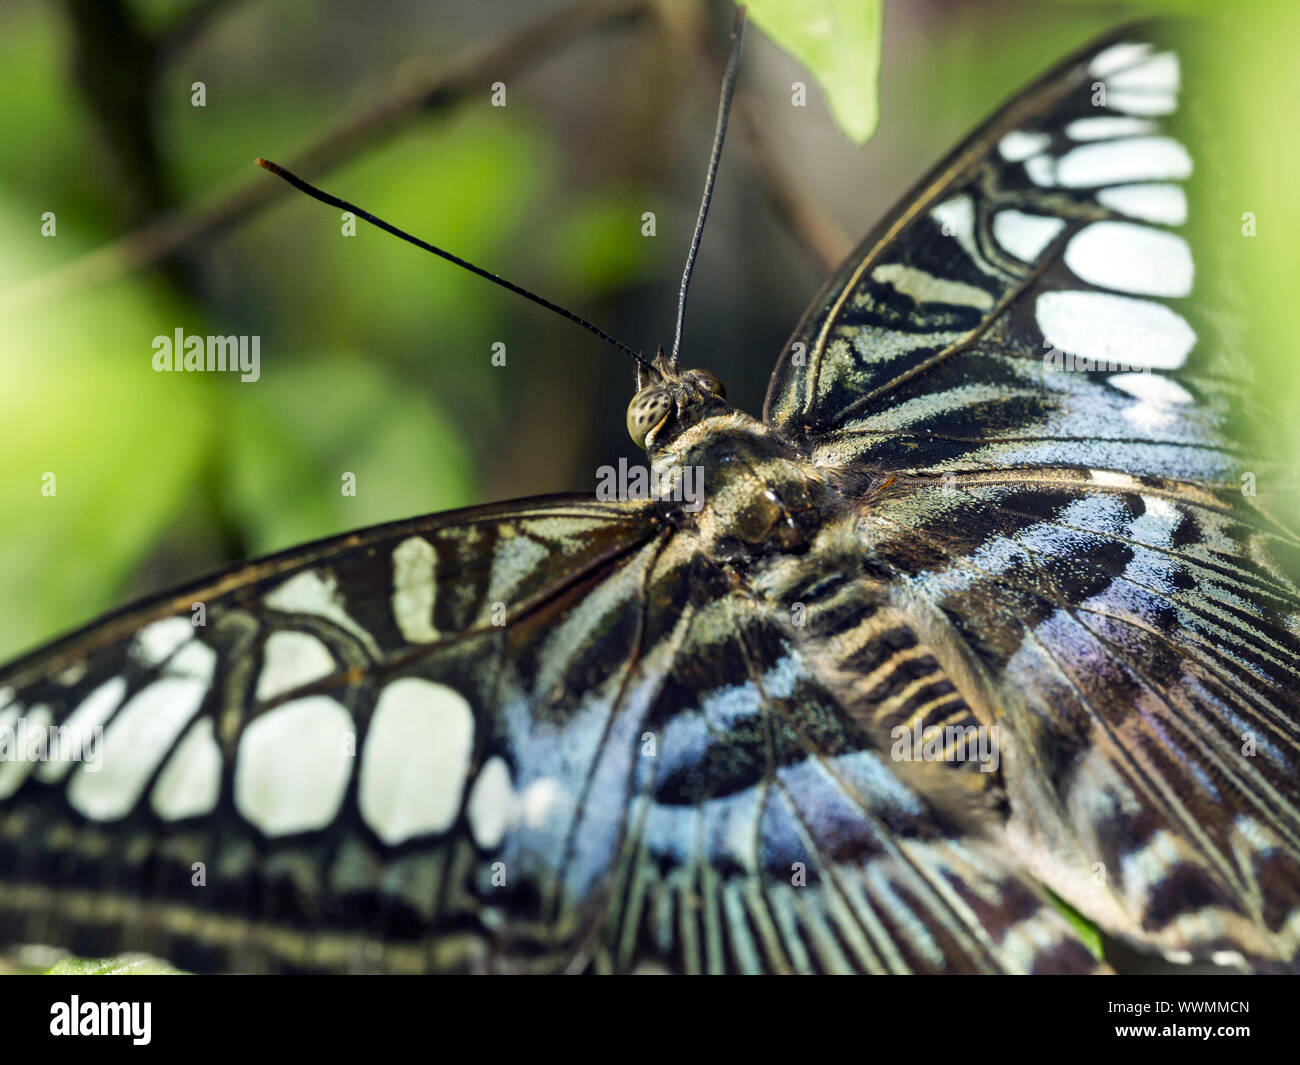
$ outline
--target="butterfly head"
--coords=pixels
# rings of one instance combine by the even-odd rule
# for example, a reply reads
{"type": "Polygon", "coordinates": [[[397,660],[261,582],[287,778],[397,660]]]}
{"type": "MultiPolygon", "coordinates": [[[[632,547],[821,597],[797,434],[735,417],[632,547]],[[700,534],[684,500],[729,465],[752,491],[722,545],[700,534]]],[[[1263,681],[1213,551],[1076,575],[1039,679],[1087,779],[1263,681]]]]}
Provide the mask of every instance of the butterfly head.
{"type": "Polygon", "coordinates": [[[635,444],[649,452],[661,449],[681,432],[705,418],[725,411],[727,407],[725,387],[717,377],[707,370],[695,369],[678,372],[661,350],[649,368],[639,367],[637,377],[638,391],[627,407],[626,425],[635,444]]]}

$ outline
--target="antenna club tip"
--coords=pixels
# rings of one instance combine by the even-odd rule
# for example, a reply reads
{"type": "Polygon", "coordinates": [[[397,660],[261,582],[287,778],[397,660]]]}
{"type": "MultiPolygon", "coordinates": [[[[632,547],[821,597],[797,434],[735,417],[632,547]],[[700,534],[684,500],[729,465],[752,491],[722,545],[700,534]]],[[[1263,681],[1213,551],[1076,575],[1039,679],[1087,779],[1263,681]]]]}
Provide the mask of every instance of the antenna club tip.
{"type": "Polygon", "coordinates": [[[264,158],[259,156],[254,161],[256,165],[273,173],[279,170],[276,164],[264,158]]]}

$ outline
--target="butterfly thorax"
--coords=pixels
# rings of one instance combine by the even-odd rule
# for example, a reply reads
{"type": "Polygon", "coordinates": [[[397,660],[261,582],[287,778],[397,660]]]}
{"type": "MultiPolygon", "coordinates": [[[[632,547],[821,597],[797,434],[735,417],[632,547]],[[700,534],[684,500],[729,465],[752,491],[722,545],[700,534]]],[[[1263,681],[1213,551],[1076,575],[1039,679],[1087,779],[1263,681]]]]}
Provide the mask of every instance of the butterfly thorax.
{"type": "Polygon", "coordinates": [[[692,527],[702,538],[701,551],[717,560],[732,561],[778,552],[804,552],[817,531],[843,504],[822,473],[769,426],[727,405],[724,384],[709,371],[694,369],[680,372],[662,352],[638,374],[639,389],[627,409],[627,426],[633,441],[647,450],[660,500],[684,503],[675,511],[682,528],[692,527]]]}
{"type": "Polygon", "coordinates": [[[684,495],[675,486],[693,483],[699,486],[696,501],[679,509],[680,521],[701,536],[701,550],[715,559],[726,561],[778,553],[802,553],[808,550],[818,530],[845,505],[824,474],[769,427],[741,411],[727,410],[707,417],[676,432],[666,446],[649,451],[655,473],[674,499],[684,495]]]}

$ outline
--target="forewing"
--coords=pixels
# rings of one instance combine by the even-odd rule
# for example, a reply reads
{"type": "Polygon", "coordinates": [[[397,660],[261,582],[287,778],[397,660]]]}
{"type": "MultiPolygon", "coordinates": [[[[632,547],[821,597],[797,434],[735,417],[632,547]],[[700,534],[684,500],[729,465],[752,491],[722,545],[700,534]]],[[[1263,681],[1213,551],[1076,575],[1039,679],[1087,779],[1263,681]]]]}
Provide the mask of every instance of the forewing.
{"type": "Polygon", "coordinates": [[[765,415],[822,463],[863,477],[862,537],[869,558],[891,579],[915,624],[974,677],[965,695],[988,706],[1013,732],[1005,769],[1014,810],[1008,826],[1019,851],[1044,880],[1107,928],[1176,956],[1293,965],[1300,936],[1300,676],[1300,601],[1294,581],[1297,541],[1253,495],[1257,479],[1278,478],[1236,445],[1232,420],[1245,384],[1211,250],[1185,227],[1194,159],[1179,129],[1183,72],[1180,48],[1151,27],[1138,27],[1084,50],[1012,102],[938,168],[859,250],[813,306],[772,379],[765,415]]]}
{"type": "Polygon", "coordinates": [[[565,851],[589,779],[610,747],[600,727],[635,656],[645,583],[663,528],[647,508],[557,497],[433,516],[354,533],[239,567],[202,584],[122,612],[0,673],[0,722],[18,742],[34,742],[38,725],[64,726],[60,747],[9,750],[0,767],[0,940],[68,945],[84,955],[143,948],[195,969],[447,969],[492,964],[496,939],[490,915],[510,917],[509,935],[536,921],[531,953],[574,950],[570,900],[587,900],[616,846],[621,809],[612,803],[575,833],[590,845],[577,855],[565,851]],[[102,726],[102,746],[72,744],[102,726]],[[493,861],[509,861],[505,880],[493,885],[493,861]]]}
{"type": "Polygon", "coordinates": [[[1200,388],[1188,395],[1186,380],[1221,371],[1231,354],[1204,308],[1222,309],[1227,294],[1202,282],[1204,245],[1193,252],[1188,242],[1189,180],[1197,169],[1185,137],[1180,49],[1166,28],[1143,26],[1121,32],[1079,52],[1015,98],[940,164],[877,226],[826,285],[794,332],[770,383],[763,417],[789,435],[878,467],[911,468],[976,450],[987,438],[1015,437],[1024,445],[1007,456],[1008,465],[1077,458],[1067,445],[1082,439],[1158,440],[1168,445],[1142,457],[1188,473],[1203,468],[1177,451],[1208,441],[1200,388]],[[1137,412],[1137,400],[1172,417],[1137,412]],[[1086,359],[1107,360],[1090,373],[1086,359]]]}

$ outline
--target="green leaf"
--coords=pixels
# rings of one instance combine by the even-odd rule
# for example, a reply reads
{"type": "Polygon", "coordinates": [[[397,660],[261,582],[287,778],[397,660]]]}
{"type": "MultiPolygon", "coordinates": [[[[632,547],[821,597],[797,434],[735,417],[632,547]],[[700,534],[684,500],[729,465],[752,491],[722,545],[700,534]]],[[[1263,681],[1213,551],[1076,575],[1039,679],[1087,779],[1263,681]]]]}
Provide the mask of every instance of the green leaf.
{"type": "Polygon", "coordinates": [[[881,47],[883,0],[751,0],[747,7],[753,20],[768,37],[807,66],[826,93],[832,113],[843,132],[857,143],[865,143],[875,132],[878,121],[878,81],[881,47]]]}
{"type": "Polygon", "coordinates": [[[1051,901],[1071,925],[1084,945],[1098,961],[1104,961],[1104,949],[1101,934],[1098,927],[1053,892],[1047,892],[1051,901]]]}
{"type": "Polygon", "coordinates": [[[96,959],[64,958],[47,971],[46,975],[74,975],[78,976],[101,975],[188,975],[164,961],[142,954],[128,954],[110,958],[96,959]]]}

